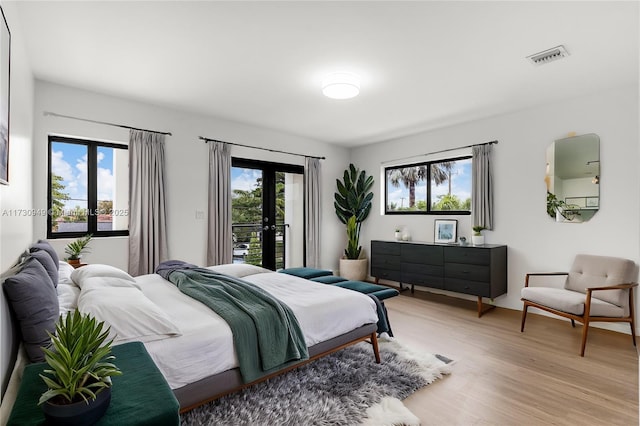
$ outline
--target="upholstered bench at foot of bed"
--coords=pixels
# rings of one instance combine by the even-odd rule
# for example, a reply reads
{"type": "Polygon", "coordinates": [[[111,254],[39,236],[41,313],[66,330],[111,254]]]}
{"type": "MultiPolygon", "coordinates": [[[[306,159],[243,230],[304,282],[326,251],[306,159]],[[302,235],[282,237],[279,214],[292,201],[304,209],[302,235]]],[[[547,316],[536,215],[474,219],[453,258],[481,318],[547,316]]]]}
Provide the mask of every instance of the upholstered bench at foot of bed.
{"type": "Polygon", "coordinates": [[[330,284],[349,289],[365,294],[371,294],[382,300],[399,295],[399,292],[395,289],[375,284],[360,281],[348,280],[342,277],[333,275],[333,271],[304,267],[298,267],[294,268],[289,268],[281,269],[277,272],[293,275],[313,281],[326,284],[330,284]]]}
{"type": "Polygon", "coordinates": [[[318,277],[329,276],[333,276],[333,272],[330,270],[325,270],[312,268],[302,267],[296,267],[292,268],[287,268],[278,270],[278,272],[296,276],[302,278],[309,279],[313,279],[318,277]]]}
{"type": "Polygon", "coordinates": [[[346,280],[339,282],[335,283],[334,285],[344,288],[350,289],[361,293],[375,295],[380,301],[393,297],[398,296],[399,294],[398,290],[391,288],[375,284],[365,282],[361,281],[356,281],[346,280]]]}
{"type": "Polygon", "coordinates": [[[347,279],[339,276],[331,275],[326,275],[328,276],[323,276],[312,278],[309,280],[316,282],[318,282],[326,284],[335,284],[341,282],[347,281],[347,279]]]}

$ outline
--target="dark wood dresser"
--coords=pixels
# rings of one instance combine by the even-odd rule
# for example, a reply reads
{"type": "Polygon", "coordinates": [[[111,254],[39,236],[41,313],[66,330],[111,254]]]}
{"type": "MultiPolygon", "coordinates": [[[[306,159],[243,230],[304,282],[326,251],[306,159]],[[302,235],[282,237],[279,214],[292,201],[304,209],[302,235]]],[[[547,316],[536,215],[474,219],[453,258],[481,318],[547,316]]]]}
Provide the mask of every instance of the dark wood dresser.
{"type": "Polygon", "coordinates": [[[507,247],[503,245],[461,246],[457,245],[414,242],[379,241],[375,240],[371,242],[371,274],[375,279],[376,283],[381,279],[397,281],[403,291],[403,284],[410,284],[412,293],[415,285],[478,296],[478,316],[482,316],[483,310],[482,298],[495,298],[507,292],[507,247]]]}

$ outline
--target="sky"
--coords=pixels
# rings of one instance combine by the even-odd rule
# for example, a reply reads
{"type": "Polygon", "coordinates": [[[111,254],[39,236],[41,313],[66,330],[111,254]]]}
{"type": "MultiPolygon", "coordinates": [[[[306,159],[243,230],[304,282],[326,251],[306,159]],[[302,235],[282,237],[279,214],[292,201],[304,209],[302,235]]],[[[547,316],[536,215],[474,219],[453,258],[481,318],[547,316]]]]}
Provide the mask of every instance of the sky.
{"type": "Polygon", "coordinates": [[[236,167],[232,167],[231,174],[231,185],[232,191],[237,189],[241,190],[248,191],[252,190],[256,188],[255,184],[257,179],[262,177],[262,173],[261,170],[255,169],[240,168],[236,167]]]}
{"type": "MultiPolygon", "coordinates": [[[[87,208],[87,199],[88,195],[87,184],[87,146],[78,144],[58,142],[53,142],[51,146],[52,153],[51,158],[51,172],[62,177],[66,192],[72,199],[65,201],[65,208],[72,209],[76,207],[87,208]]],[[[115,178],[113,174],[113,148],[98,147],[98,200],[114,200],[115,178]]]]}
{"type": "MultiPolygon", "coordinates": [[[[457,166],[452,173],[452,194],[456,195],[463,201],[471,197],[471,161],[462,163],[456,162],[457,166]]],[[[409,190],[402,182],[398,187],[394,187],[390,182],[387,182],[388,197],[387,200],[388,203],[396,203],[398,207],[403,206],[408,208],[409,198],[409,190]]],[[[448,192],[448,181],[432,189],[432,202],[437,201],[437,196],[447,194],[448,192]]],[[[416,185],[416,202],[420,200],[426,200],[426,182],[422,181],[416,185]]]]}

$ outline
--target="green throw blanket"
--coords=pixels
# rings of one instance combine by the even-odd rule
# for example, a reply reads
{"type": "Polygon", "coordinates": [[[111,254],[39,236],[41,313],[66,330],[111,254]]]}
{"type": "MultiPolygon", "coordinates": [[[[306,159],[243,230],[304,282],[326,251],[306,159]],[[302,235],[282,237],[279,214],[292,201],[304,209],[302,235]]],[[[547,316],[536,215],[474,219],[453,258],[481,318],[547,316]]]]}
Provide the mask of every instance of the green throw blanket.
{"type": "Polygon", "coordinates": [[[289,365],[308,358],[308,350],[299,323],[290,308],[267,292],[251,283],[204,268],[199,268],[179,261],[167,261],[158,266],[156,272],[175,285],[185,294],[203,303],[223,318],[229,325],[232,331],[235,350],[238,358],[242,378],[246,384],[289,365]]]}

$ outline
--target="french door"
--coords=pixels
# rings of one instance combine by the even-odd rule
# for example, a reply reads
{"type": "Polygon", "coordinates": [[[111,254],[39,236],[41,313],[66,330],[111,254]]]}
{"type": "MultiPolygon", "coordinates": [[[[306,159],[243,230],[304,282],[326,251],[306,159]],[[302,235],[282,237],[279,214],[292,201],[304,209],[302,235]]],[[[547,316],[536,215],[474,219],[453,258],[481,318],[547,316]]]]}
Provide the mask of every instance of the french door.
{"type": "Polygon", "coordinates": [[[232,158],[232,227],[234,244],[233,253],[233,263],[247,263],[273,270],[286,267],[303,266],[304,238],[303,213],[304,203],[304,170],[302,166],[232,158]]]}

